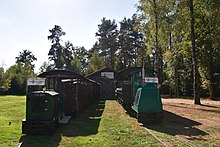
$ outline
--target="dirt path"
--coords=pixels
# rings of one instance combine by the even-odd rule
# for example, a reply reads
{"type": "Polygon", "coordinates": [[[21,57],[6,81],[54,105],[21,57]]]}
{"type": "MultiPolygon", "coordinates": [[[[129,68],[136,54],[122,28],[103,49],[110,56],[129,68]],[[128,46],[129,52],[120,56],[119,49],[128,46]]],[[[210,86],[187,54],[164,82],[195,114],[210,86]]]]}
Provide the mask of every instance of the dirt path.
{"type": "Polygon", "coordinates": [[[202,99],[201,101],[202,105],[193,105],[194,101],[192,100],[180,99],[162,99],[164,112],[164,120],[163,127],[158,131],[161,131],[167,134],[169,134],[173,136],[180,137],[197,145],[198,146],[202,146],[205,144],[213,146],[220,146],[220,101],[216,101],[206,100],[202,99]]]}

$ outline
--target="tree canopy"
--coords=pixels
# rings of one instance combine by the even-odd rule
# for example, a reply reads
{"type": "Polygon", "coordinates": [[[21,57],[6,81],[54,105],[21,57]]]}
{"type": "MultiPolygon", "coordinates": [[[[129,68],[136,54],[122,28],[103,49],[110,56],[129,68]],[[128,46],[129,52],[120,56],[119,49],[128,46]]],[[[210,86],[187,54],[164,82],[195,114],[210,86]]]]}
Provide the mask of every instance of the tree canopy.
{"type": "MultiPolygon", "coordinates": [[[[116,70],[120,70],[127,67],[142,66],[150,68],[156,71],[156,75],[159,79],[162,94],[168,94],[172,96],[194,96],[196,104],[200,104],[200,96],[208,96],[213,99],[220,96],[218,91],[220,90],[220,48],[220,12],[220,2],[217,0],[171,0],[167,1],[161,0],[139,0],[137,4],[137,12],[130,18],[125,17],[121,20],[109,19],[103,17],[97,27],[97,32],[93,35],[97,38],[92,48],[87,49],[82,46],[77,46],[70,41],[64,41],[60,39],[66,34],[59,24],[49,30],[48,40],[52,42],[48,54],[48,60],[43,63],[40,69],[40,73],[46,71],[53,69],[64,69],[71,70],[84,75],[90,73],[103,67],[111,67],[116,70]]],[[[25,50],[16,57],[16,64],[6,70],[0,66],[0,92],[7,91],[16,86],[20,87],[24,84],[25,74],[29,76],[34,76],[33,70],[35,65],[32,63],[38,59],[29,50],[25,50]]]]}
{"type": "Polygon", "coordinates": [[[20,63],[26,66],[31,66],[32,70],[34,70],[35,65],[32,63],[35,61],[37,61],[37,59],[33,54],[31,51],[27,50],[23,50],[23,51],[19,53],[18,57],[14,57],[16,58],[16,62],[17,64],[20,63]]]}

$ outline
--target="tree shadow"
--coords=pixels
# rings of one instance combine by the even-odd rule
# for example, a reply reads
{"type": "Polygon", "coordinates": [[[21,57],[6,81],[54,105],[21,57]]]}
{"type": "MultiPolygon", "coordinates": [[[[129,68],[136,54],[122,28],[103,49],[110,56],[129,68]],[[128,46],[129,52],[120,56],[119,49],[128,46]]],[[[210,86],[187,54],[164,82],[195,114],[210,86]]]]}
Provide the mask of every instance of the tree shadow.
{"type": "Polygon", "coordinates": [[[101,117],[105,107],[105,100],[100,100],[92,104],[78,115],[73,118],[66,124],[61,124],[53,135],[24,135],[20,137],[19,143],[23,143],[19,146],[22,147],[39,146],[39,147],[43,146],[44,147],[55,147],[59,146],[62,136],[74,137],[77,136],[86,136],[96,134],[98,133],[98,130],[101,119],[101,117]]]}
{"type": "MultiPolygon", "coordinates": [[[[203,111],[216,113],[220,113],[220,110],[214,110],[199,108],[193,108],[185,106],[182,106],[170,104],[166,104],[164,105],[175,107],[183,108],[195,110],[199,110],[203,111]]],[[[216,106],[217,107],[213,106],[207,105],[202,105],[201,106],[205,107],[216,108],[220,108],[216,106]]]]}
{"type": "Polygon", "coordinates": [[[216,101],[220,101],[220,97],[216,97],[212,99],[209,100],[216,101]]]}
{"type": "Polygon", "coordinates": [[[164,111],[163,114],[163,122],[155,125],[143,124],[144,127],[160,132],[171,135],[175,136],[176,135],[182,135],[189,136],[191,137],[208,135],[209,134],[205,132],[201,130],[200,130],[194,126],[202,125],[202,124],[196,121],[183,117],[167,111],[164,111]]]}
{"type": "Polygon", "coordinates": [[[59,146],[59,144],[61,140],[61,135],[56,133],[55,133],[51,135],[25,135],[21,136],[19,141],[20,145],[19,147],[55,147],[59,146]]]}
{"type": "Polygon", "coordinates": [[[60,127],[58,131],[64,136],[70,136],[72,137],[77,136],[86,136],[99,133],[98,132],[98,130],[101,119],[101,117],[105,107],[105,100],[100,100],[93,105],[91,106],[78,116],[70,120],[68,124],[65,124],[60,127]]]}
{"type": "Polygon", "coordinates": [[[220,108],[219,106],[208,105],[206,104],[201,104],[200,106],[208,107],[213,108],[220,108]]]}

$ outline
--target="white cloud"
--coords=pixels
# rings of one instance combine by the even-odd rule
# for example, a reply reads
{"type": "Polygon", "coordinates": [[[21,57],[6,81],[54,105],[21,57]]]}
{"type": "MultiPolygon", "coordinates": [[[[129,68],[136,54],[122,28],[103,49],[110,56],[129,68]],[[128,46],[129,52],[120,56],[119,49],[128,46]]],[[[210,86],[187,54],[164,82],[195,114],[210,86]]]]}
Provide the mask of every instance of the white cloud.
{"type": "Polygon", "coordinates": [[[12,22],[9,17],[5,16],[0,16],[0,26],[2,27],[7,26],[11,26],[12,24],[12,22]]]}

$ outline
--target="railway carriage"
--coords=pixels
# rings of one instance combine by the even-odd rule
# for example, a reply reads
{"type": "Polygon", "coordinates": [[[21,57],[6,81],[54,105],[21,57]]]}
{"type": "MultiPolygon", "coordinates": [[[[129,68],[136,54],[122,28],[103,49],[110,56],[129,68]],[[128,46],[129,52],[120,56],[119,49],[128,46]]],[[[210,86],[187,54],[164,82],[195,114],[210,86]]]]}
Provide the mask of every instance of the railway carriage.
{"type": "MultiPolygon", "coordinates": [[[[82,76],[74,72],[65,70],[52,70],[41,74],[35,79],[30,79],[28,82],[28,86],[26,98],[26,119],[22,121],[22,133],[27,134],[49,134],[54,132],[58,126],[62,118],[66,115],[72,116],[76,115],[85,109],[89,105],[100,97],[100,84],[92,80],[82,76]]],[[[162,121],[162,112],[163,112],[159,89],[157,88],[158,81],[156,77],[154,77],[154,72],[150,70],[137,67],[127,68],[119,72],[117,75],[115,85],[116,83],[116,92],[118,100],[127,110],[135,112],[137,117],[138,121],[145,123],[158,121],[162,121]]],[[[111,82],[115,79],[111,78],[111,82]]],[[[98,75],[102,77],[102,74],[98,75]]]]}
{"type": "Polygon", "coordinates": [[[26,105],[26,119],[22,121],[22,133],[27,134],[50,134],[54,132],[62,120],[61,119],[66,115],[72,116],[77,114],[85,109],[90,104],[94,101],[99,97],[99,84],[74,72],[65,70],[53,70],[51,71],[45,72],[37,76],[39,77],[28,81],[29,85],[27,86],[26,105]]]}
{"type": "Polygon", "coordinates": [[[70,115],[72,116],[78,113],[84,109],[89,104],[94,101],[99,97],[99,88],[100,84],[94,81],[72,71],[64,70],[53,70],[51,71],[45,72],[37,76],[42,78],[46,78],[46,85],[47,89],[53,89],[56,91],[63,97],[64,101],[64,111],[66,115],[70,115]]]}

